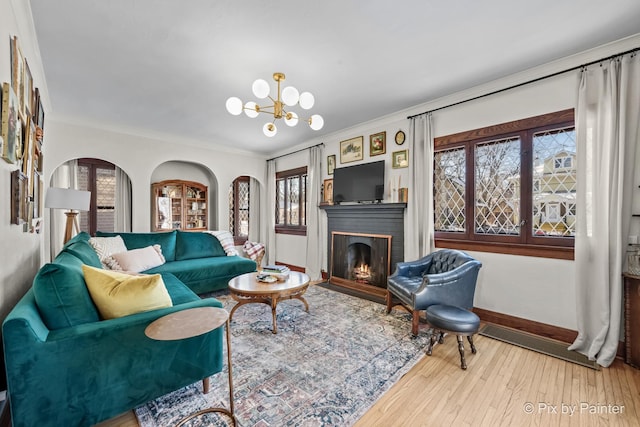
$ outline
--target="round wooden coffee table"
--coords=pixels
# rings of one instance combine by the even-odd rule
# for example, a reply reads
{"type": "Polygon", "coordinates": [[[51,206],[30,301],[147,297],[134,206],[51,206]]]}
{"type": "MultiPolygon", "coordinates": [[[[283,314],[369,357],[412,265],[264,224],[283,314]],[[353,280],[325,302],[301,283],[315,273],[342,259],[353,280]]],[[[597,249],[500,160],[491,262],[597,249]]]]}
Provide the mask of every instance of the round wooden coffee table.
{"type": "Polygon", "coordinates": [[[271,306],[272,312],[273,326],[272,333],[277,334],[276,312],[276,308],[279,301],[287,299],[297,299],[303,302],[306,312],[310,310],[307,302],[302,296],[306,291],[309,285],[310,279],[308,275],[299,272],[291,271],[287,280],[270,283],[259,282],[256,278],[258,273],[247,273],[236,277],[230,280],[228,285],[231,297],[238,302],[231,310],[229,317],[231,319],[235,311],[243,305],[251,303],[263,303],[271,306]]]}

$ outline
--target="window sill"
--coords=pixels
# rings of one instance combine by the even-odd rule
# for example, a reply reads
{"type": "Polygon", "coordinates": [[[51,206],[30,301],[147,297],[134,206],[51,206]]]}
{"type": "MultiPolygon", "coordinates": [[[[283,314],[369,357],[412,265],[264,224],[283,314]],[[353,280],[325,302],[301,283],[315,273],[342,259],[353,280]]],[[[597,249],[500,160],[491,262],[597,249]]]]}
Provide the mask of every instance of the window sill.
{"type": "Polygon", "coordinates": [[[306,227],[301,228],[295,227],[280,227],[276,226],[275,230],[276,234],[284,234],[302,236],[306,236],[306,227]]]}
{"type": "Polygon", "coordinates": [[[545,246],[539,245],[529,245],[495,242],[482,242],[466,241],[455,239],[436,238],[435,241],[435,248],[446,248],[480,252],[499,253],[513,255],[570,260],[574,260],[574,247],[545,246]]]}

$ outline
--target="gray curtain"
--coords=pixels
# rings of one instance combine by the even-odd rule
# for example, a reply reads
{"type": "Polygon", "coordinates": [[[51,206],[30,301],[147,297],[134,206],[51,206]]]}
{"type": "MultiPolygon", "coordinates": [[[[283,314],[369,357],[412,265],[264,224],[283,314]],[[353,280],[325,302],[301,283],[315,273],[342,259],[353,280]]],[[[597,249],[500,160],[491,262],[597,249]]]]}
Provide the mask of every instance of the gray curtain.
{"type": "Polygon", "coordinates": [[[266,225],[265,230],[266,237],[265,241],[266,251],[267,265],[275,264],[276,258],[276,252],[275,214],[277,207],[274,206],[276,199],[276,160],[267,160],[266,180],[267,186],[266,204],[267,208],[266,217],[266,225]]]}
{"type": "Polygon", "coordinates": [[[321,279],[322,257],[322,240],[325,236],[322,234],[322,228],[320,222],[320,190],[322,183],[322,166],[321,161],[324,151],[322,146],[314,146],[309,149],[309,160],[307,174],[307,209],[306,213],[307,227],[306,269],[306,272],[312,281],[321,279]]]}
{"type": "Polygon", "coordinates": [[[131,232],[132,226],[132,193],[130,180],[127,174],[121,168],[115,167],[115,174],[116,181],[115,192],[115,218],[114,231],[121,232],[131,232]]]}
{"type": "Polygon", "coordinates": [[[248,240],[252,242],[260,242],[260,184],[258,180],[250,176],[249,185],[249,223],[248,240]]]}
{"type": "Polygon", "coordinates": [[[589,67],[582,71],[578,94],[576,117],[577,190],[576,195],[577,210],[575,248],[576,287],[578,336],[569,349],[578,351],[603,366],[609,366],[615,358],[620,335],[622,300],[622,285],[621,274],[624,263],[634,190],[635,157],[640,135],[640,57],[633,54],[617,58],[589,67]]]}
{"type": "Polygon", "coordinates": [[[434,247],[433,176],[434,142],[432,128],[432,114],[428,113],[412,118],[410,122],[408,143],[409,153],[409,178],[410,184],[409,189],[405,231],[405,261],[416,260],[433,251],[434,247]]]}

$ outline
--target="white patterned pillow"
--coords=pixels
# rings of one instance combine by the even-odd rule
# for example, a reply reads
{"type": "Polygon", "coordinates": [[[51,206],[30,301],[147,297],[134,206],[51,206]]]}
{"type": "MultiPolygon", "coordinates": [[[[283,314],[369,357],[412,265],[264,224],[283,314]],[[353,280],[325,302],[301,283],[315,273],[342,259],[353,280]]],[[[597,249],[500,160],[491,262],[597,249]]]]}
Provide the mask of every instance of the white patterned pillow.
{"type": "Polygon", "coordinates": [[[235,247],[234,239],[231,233],[228,231],[221,230],[223,231],[208,231],[208,233],[213,234],[219,241],[225,252],[228,256],[235,256],[239,255],[239,254],[235,247]]]}
{"type": "Polygon", "coordinates": [[[126,252],[127,248],[121,236],[118,235],[113,237],[92,237],[89,239],[89,243],[93,248],[97,254],[104,268],[110,268],[106,265],[105,260],[114,253],[126,252]]]}
{"type": "Polygon", "coordinates": [[[141,272],[160,265],[164,264],[166,261],[162,253],[160,244],[113,254],[106,259],[105,262],[111,270],[131,272],[141,272]]]}

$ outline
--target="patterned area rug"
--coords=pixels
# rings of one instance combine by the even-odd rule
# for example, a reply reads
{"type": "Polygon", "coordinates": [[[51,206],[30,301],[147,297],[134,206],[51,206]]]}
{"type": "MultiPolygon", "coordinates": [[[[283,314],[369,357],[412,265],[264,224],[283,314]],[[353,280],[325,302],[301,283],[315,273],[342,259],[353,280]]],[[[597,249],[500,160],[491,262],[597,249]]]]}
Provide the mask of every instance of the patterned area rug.
{"type": "MultiPolygon", "coordinates": [[[[307,314],[300,300],[288,300],[280,302],[277,309],[278,334],[272,334],[271,308],[264,304],[248,304],[236,310],[231,325],[232,361],[236,417],[240,426],[352,426],[375,402],[387,390],[423,356],[427,341],[424,335],[415,339],[410,334],[410,314],[395,310],[387,316],[384,305],[311,285],[305,296],[311,309],[307,314]]],[[[211,377],[211,392],[203,396],[200,382],[168,394],[136,409],[135,413],[142,427],[163,427],[175,425],[182,418],[207,407],[220,406],[228,408],[227,370],[211,377]]],[[[224,426],[226,422],[216,414],[208,414],[188,422],[187,426],[224,426]]],[[[217,295],[228,311],[236,303],[227,295],[217,295]]]]}

